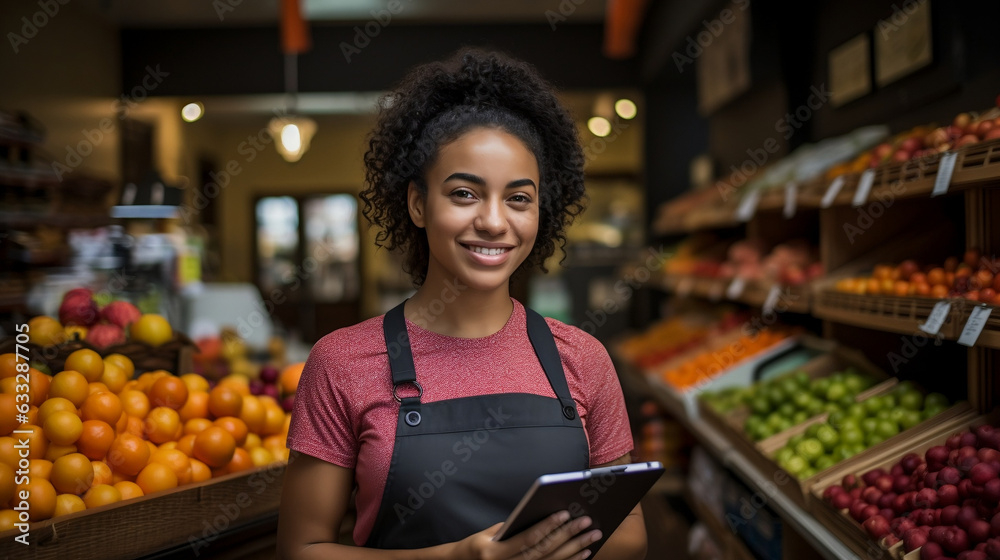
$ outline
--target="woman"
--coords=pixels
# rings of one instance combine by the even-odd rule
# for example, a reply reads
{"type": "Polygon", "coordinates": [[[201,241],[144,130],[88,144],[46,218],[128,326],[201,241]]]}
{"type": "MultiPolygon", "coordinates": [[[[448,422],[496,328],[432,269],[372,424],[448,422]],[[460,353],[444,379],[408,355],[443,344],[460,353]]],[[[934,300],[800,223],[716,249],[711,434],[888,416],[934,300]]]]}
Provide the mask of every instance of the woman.
{"type": "MultiPolygon", "coordinates": [[[[504,542],[490,539],[533,481],[541,474],[628,463],[632,442],[620,386],[605,348],[581,330],[537,315],[509,296],[510,277],[544,261],[564,239],[564,228],[583,208],[583,159],[575,125],[550,88],[529,65],[497,54],[469,50],[448,61],[417,67],[384,102],[365,157],[367,186],[362,196],[366,218],[380,227],[379,246],[403,250],[417,293],[387,314],[329,334],[314,346],[302,374],[288,439],[294,458],[288,465],[280,513],[278,548],[282,558],[390,559],[583,559],[591,554],[584,548],[603,537],[585,517],[572,520],[562,511],[504,542]],[[335,544],[353,489],[358,513],[354,536],[357,548],[335,544]]],[[[638,506],[607,541],[597,556],[603,559],[642,559],[646,544],[642,512],[638,506]]]]}

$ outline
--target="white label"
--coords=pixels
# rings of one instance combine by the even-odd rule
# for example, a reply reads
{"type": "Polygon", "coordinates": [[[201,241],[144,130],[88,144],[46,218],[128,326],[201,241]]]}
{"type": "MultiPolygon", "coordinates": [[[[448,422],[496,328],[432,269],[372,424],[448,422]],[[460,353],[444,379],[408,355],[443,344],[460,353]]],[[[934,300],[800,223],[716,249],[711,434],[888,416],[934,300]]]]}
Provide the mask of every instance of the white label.
{"type": "Polygon", "coordinates": [[[726,291],[726,297],[731,300],[736,300],[743,294],[746,284],[746,279],[743,277],[737,276],[731,282],[726,291]]]}
{"type": "Polygon", "coordinates": [[[717,302],[721,300],[726,289],[724,284],[722,280],[717,280],[712,282],[711,286],[707,295],[709,300],[713,302],[717,302]]]}
{"type": "Polygon", "coordinates": [[[942,300],[935,305],[925,323],[919,326],[920,330],[928,334],[933,335],[937,334],[947,318],[951,308],[950,302],[942,300]]]}
{"type": "Polygon", "coordinates": [[[957,152],[947,152],[941,158],[939,164],[934,186],[931,195],[933,197],[947,193],[951,180],[957,158],[957,152]]]}
{"type": "Polygon", "coordinates": [[[875,173],[875,169],[868,169],[863,172],[860,178],[852,203],[855,207],[863,205],[868,199],[874,181],[875,173]]]}
{"type": "Polygon", "coordinates": [[[993,308],[984,305],[978,306],[972,309],[970,316],[959,338],[958,343],[969,347],[973,346],[984,328],[993,308]]]}
{"type": "Polygon", "coordinates": [[[740,221],[745,222],[750,220],[754,215],[757,209],[761,195],[761,189],[755,189],[744,196],[739,205],[736,212],[736,218],[740,221]]]}
{"type": "Polygon", "coordinates": [[[675,290],[675,291],[678,296],[685,297],[689,295],[692,291],[694,286],[694,279],[689,276],[684,276],[679,282],[675,290]]]}
{"type": "Polygon", "coordinates": [[[762,307],[763,314],[773,313],[782,292],[781,286],[773,285],[770,290],[766,299],[762,307]]]}
{"type": "Polygon", "coordinates": [[[835,199],[844,186],[846,179],[845,175],[840,175],[832,181],[822,199],[821,204],[822,208],[828,208],[833,205],[835,199]]]}
{"type": "Polygon", "coordinates": [[[793,183],[788,183],[785,187],[785,198],[783,214],[786,219],[794,216],[796,211],[797,195],[797,185],[793,183]]]}

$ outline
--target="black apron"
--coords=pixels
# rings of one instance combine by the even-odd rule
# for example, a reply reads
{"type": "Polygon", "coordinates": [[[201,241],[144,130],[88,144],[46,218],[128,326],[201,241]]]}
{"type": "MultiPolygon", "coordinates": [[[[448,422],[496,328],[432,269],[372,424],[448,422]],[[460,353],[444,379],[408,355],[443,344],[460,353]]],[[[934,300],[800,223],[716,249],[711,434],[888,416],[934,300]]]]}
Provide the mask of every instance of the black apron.
{"type": "Polygon", "coordinates": [[[384,493],[371,535],[364,546],[385,549],[413,549],[454,542],[505,520],[535,479],[542,474],[589,469],[589,450],[581,420],[568,388],[557,348],[548,325],[542,317],[526,307],[528,336],[557,398],[523,393],[494,394],[422,403],[407,332],[402,303],[385,315],[383,328],[390,359],[394,396],[400,403],[394,447],[384,493]],[[401,385],[417,388],[417,397],[400,397],[398,391],[401,385]]]}

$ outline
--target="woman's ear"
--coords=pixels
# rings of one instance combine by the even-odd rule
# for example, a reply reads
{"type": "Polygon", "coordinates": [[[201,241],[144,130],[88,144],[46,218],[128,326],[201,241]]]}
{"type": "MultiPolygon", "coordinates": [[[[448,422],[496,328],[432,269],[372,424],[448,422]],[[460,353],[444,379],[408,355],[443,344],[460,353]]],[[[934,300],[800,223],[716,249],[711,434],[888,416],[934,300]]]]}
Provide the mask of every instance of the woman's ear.
{"type": "Polygon", "coordinates": [[[408,187],[407,195],[408,201],[408,208],[411,219],[417,227],[421,228],[425,227],[425,219],[424,212],[425,198],[420,192],[414,181],[410,181],[408,187]]]}

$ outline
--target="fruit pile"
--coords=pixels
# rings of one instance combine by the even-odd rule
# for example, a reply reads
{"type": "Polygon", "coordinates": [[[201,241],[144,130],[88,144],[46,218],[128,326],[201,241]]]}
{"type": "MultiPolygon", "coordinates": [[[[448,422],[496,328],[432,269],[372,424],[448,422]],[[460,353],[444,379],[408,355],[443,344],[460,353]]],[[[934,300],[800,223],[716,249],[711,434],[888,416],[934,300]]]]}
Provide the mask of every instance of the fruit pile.
{"type": "Polygon", "coordinates": [[[660,373],[661,379],[675,388],[683,391],[705,382],[729,369],[734,364],[751,357],[775,345],[789,337],[791,333],[778,329],[764,328],[752,335],[742,335],[734,341],[716,344],[675,368],[665,370],[660,373]]]}
{"type": "Polygon", "coordinates": [[[823,499],[837,509],[843,509],[863,526],[864,530],[875,539],[883,539],[887,547],[901,540],[907,553],[920,548],[920,558],[926,560],[954,557],[964,560],[1000,559],[1000,430],[989,425],[982,425],[950,436],[944,444],[928,448],[923,457],[915,453],[906,454],[888,469],[876,468],[864,473],[860,478],[853,474],[846,475],[840,485],[833,485],[824,490],[823,499]]]}
{"type": "MultiPolygon", "coordinates": [[[[29,515],[32,522],[150,494],[287,459],[286,440],[290,417],[274,397],[252,395],[249,379],[235,375],[220,380],[213,388],[205,378],[191,372],[177,377],[163,370],[144,373],[132,380],[133,364],[127,357],[115,353],[104,358],[86,347],[69,354],[63,371],[50,376],[32,367],[29,371],[29,412],[19,415],[17,376],[15,353],[0,356],[0,508],[15,508],[21,489],[30,492],[29,515]],[[28,458],[22,460],[15,445],[22,439],[28,439],[28,458]],[[30,434],[12,434],[16,428],[30,434]]],[[[12,528],[19,515],[14,509],[0,509],[0,531],[12,528]]],[[[298,381],[291,374],[284,382],[298,381]]]]}
{"type": "Polygon", "coordinates": [[[696,242],[681,244],[672,259],[665,263],[664,269],[668,274],[696,276],[702,278],[712,278],[731,279],[739,277],[749,281],[767,281],[789,286],[797,286],[822,276],[824,267],[819,263],[817,252],[804,241],[796,240],[777,245],[768,252],[761,241],[746,239],[734,242],[726,248],[723,256],[719,243],[707,245],[696,242]]]}
{"type": "Polygon", "coordinates": [[[100,307],[93,292],[86,288],[77,288],[65,293],[58,311],[59,319],[46,316],[36,316],[29,321],[29,341],[40,346],[58,345],[73,340],[82,340],[99,349],[125,343],[127,339],[145,343],[155,347],[170,341],[174,336],[168,320],[157,314],[144,314],[131,302],[116,300],[100,307]]]}
{"type": "Polygon", "coordinates": [[[692,320],[688,318],[676,317],[659,322],[640,334],[635,335],[622,342],[619,351],[622,357],[641,370],[651,368],[702,344],[708,337],[723,334],[741,325],[745,319],[739,313],[725,313],[718,322],[711,324],[707,321],[692,320]]]}
{"type": "MultiPolygon", "coordinates": [[[[751,412],[744,425],[744,431],[751,439],[758,441],[805,422],[811,418],[825,412],[834,413],[855,404],[855,399],[858,394],[875,384],[875,379],[851,368],[825,377],[814,379],[804,372],[794,372],[746,387],[725,391],[718,395],[706,395],[702,397],[712,405],[715,398],[723,398],[736,405],[730,405],[730,409],[742,405],[747,406],[751,412]]],[[[725,411],[726,402],[720,410],[725,411]]]]}
{"type": "Polygon", "coordinates": [[[861,402],[855,402],[829,414],[828,421],[810,425],[804,433],[791,437],[785,445],[774,454],[774,460],[789,473],[801,479],[805,479],[869,448],[944,411],[949,405],[948,399],[939,393],[930,393],[925,396],[909,382],[902,382],[889,393],[870,397],[861,402]]]}
{"type": "Polygon", "coordinates": [[[922,267],[914,260],[906,260],[896,266],[885,264],[876,266],[871,276],[841,279],[833,285],[836,291],[866,295],[912,296],[938,298],[964,298],[968,300],[1000,306],[1000,259],[982,257],[978,249],[969,249],[961,260],[957,257],[948,257],[941,266],[929,265],[922,267]]]}

